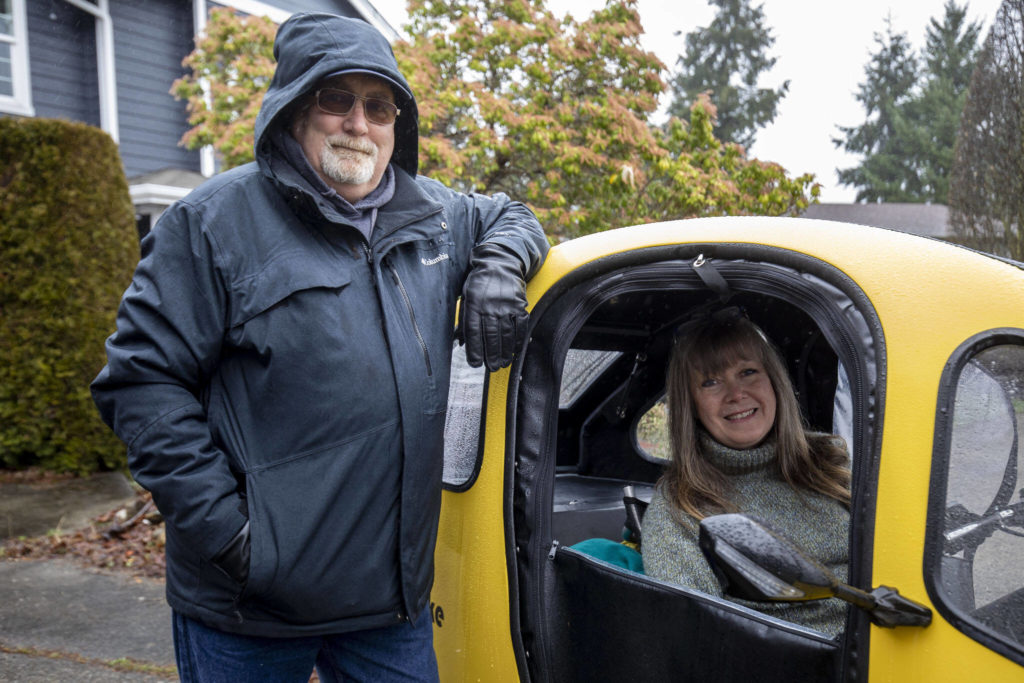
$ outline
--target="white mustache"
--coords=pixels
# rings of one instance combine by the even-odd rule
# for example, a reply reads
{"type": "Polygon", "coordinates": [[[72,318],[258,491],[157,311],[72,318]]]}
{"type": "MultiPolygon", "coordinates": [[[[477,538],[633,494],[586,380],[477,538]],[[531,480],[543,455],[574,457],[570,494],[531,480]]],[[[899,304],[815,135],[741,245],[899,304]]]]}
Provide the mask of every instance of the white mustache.
{"type": "Polygon", "coordinates": [[[338,134],[327,137],[326,142],[332,147],[340,147],[373,156],[376,154],[377,148],[370,141],[352,137],[345,135],[338,134]]]}

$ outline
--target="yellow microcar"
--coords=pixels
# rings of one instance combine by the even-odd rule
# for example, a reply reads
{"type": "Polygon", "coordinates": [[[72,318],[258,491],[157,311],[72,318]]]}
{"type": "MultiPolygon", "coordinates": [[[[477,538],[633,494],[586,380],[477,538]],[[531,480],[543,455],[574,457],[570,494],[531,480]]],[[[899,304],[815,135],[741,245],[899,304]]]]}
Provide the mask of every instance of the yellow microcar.
{"type": "Polygon", "coordinates": [[[905,233],[838,223],[790,218],[714,218],[661,223],[609,231],[557,245],[527,289],[532,308],[529,339],[510,368],[490,374],[467,367],[456,348],[449,402],[444,491],[431,606],[442,681],[627,681],[1024,681],[1024,265],[905,233]],[[586,540],[601,539],[614,545],[632,537],[623,500],[646,501],[666,462],[664,400],[666,360],[676,328],[696,312],[721,305],[740,306],[782,350],[809,427],[842,435],[849,445],[853,470],[849,578],[842,591],[868,598],[850,607],[845,630],[837,639],[720,598],[651,579],[639,566],[588,553],[586,540]]]}

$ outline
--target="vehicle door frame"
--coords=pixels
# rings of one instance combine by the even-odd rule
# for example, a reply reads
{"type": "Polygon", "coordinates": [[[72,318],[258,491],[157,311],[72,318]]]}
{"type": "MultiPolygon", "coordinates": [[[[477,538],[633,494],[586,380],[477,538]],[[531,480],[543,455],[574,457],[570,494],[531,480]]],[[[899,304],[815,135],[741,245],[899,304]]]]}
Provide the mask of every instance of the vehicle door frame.
{"type": "MultiPolygon", "coordinates": [[[[557,414],[557,391],[536,387],[538,367],[546,368],[539,376],[556,378],[572,337],[572,325],[560,324],[561,331],[553,342],[542,337],[546,317],[559,310],[578,327],[585,316],[588,296],[600,299],[613,278],[629,281],[629,273],[658,263],[679,263],[681,287],[702,287],[699,277],[684,270],[699,254],[712,259],[727,271],[748,269],[752,283],[759,271],[773,267],[793,274],[786,284],[772,289],[772,274],[761,284],[772,292],[756,289],[754,284],[731,281],[734,286],[773,294],[806,311],[833,345],[851,380],[855,417],[853,451],[857,454],[852,487],[850,554],[850,584],[871,589],[876,490],[885,400],[885,343],[881,323],[866,293],[838,268],[818,258],[787,249],[758,244],[702,242],[626,250],[600,258],[570,272],[552,285],[538,301],[531,316],[531,342],[515,363],[510,374],[507,409],[507,487],[505,508],[512,511],[509,563],[512,637],[521,679],[530,680],[531,662],[544,662],[544,634],[536,632],[545,597],[541,570],[550,545],[550,525],[543,511],[546,503],[550,511],[552,469],[550,414],[557,414]]],[[[840,679],[865,680],[868,672],[869,621],[863,613],[853,609],[844,640],[840,679]]]]}

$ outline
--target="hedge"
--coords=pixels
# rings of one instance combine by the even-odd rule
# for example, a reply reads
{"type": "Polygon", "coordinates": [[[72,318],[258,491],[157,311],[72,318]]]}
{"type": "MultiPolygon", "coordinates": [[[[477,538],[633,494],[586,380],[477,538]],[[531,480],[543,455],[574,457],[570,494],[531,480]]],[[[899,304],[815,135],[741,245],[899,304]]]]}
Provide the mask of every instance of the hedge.
{"type": "Polygon", "coordinates": [[[117,304],[129,281],[139,255],[134,213],[116,145],[106,133],[88,125],[57,120],[0,118],[0,466],[15,469],[37,466],[48,470],[82,473],[125,467],[124,447],[100,420],[87,387],[105,362],[103,339],[113,331],[117,304]]]}

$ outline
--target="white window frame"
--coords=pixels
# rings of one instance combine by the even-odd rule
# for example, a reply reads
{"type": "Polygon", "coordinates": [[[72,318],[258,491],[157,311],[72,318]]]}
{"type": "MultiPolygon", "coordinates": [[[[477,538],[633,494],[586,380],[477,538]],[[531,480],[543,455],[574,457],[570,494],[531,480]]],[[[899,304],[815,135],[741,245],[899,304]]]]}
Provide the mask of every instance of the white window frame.
{"type": "Polygon", "coordinates": [[[25,0],[12,0],[13,36],[0,33],[0,41],[11,46],[11,62],[13,95],[0,95],[0,112],[8,114],[31,117],[35,115],[31,99],[27,20],[25,8],[25,0]]]}

